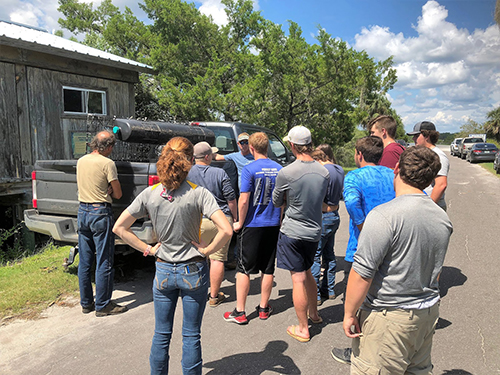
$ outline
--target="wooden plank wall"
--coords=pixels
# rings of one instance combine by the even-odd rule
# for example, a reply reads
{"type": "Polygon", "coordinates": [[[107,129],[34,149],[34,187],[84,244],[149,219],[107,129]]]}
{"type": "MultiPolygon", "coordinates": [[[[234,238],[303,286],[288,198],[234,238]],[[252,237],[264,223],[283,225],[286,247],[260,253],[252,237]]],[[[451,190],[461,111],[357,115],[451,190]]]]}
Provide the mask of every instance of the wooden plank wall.
{"type": "Polygon", "coordinates": [[[0,62],[0,182],[5,182],[23,178],[23,173],[20,142],[18,123],[16,97],[16,77],[14,64],[0,62]]]}
{"type": "Polygon", "coordinates": [[[95,125],[100,123],[104,126],[110,124],[113,117],[128,117],[133,116],[134,103],[130,104],[130,87],[134,88],[132,83],[121,82],[48,70],[44,69],[28,67],[28,95],[29,99],[31,131],[33,136],[32,140],[33,160],[72,159],[71,131],[89,131],[93,134],[100,129],[95,125]],[[63,86],[104,90],[107,94],[107,100],[108,116],[101,116],[93,120],[85,115],[76,115],[64,114],[63,107],[63,86]]]}

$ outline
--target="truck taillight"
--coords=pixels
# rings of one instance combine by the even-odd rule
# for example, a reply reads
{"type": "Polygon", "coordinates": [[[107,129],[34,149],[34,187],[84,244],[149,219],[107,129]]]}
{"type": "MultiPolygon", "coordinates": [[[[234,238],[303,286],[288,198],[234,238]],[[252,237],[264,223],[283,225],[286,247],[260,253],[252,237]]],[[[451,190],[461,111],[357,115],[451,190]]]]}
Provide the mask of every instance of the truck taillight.
{"type": "Polygon", "coordinates": [[[159,177],[156,175],[149,175],[148,178],[148,186],[152,186],[160,182],[159,177]]]}
{"type": "Polygon", "coordinates": [[[31,175],[32,179],[32,202],[33,208],[37,209],[37,203],[36,184],[36,171],[32,171],[31,175]]]}

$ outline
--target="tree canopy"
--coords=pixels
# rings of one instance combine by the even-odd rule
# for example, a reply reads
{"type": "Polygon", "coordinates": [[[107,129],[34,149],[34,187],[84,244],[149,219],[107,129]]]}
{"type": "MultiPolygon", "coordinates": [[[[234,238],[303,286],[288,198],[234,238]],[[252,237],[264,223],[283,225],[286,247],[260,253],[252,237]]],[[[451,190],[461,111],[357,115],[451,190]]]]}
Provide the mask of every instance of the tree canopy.
{"type": "Polygon", "coordinates": [[[66,18],[58,20],[61,26],[76,34],[84,33],[84,44],[151,65],[159,73],[154,76],[143,75],[136,93],[137,115],[179,121],[240,121],[268,127],[283,135],[295,125],[304,125],[311,129],[315,142],[326,142],[336,147],[350,140],[356,127],[381,114],[390,114],[395,117],[404,133],[401,121],[385,95],[396,83],[396,74],[392,66],[392,58],[377,62],[364,51],[356,51],[345,42],[328,34],[318,25],[317,42],[311,45],[303,38],[301,27],[289,20],[287,29],[262,17],[261,13],[253,10],[253,2],[246,0],[223,0],[228,18],[227,25],[217,26],[210,17],[204,15],[193,5],[180,0],[146,0],[140,5],[150,20],[147,24],[137,19],[128,7],[123,13],[109,0],[105,0],[95,9],[91,3],[80,3],[76,0],[59,0],[59,9],[66,18]]]}

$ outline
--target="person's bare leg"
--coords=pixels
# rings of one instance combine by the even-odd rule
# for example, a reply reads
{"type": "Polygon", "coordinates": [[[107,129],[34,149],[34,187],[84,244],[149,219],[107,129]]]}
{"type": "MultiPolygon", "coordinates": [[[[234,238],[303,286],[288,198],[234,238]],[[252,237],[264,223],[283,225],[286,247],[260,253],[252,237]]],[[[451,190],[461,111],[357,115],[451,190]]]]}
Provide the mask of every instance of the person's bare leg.
{"type": "Polygon", "coordinates": [[[242,312],[240,311],[245,311],[246,301],[249,292],[250,286],[250,276],[242,273],[238,272],[236,276],[236,287],[237,307],[237,311],[242,312]]]}
{"type": "Polygon", "coordinates": [[[308,298],[308,312],[310,317],[314,320],[318,320],[319,316],[317,306],[317,285],[310,269],[304,272],[306,273],[306,291],[308,298]]]}
{"type": "MultiPolygon", "coordinates": [[[[304,338],[309,338],[308,319],[307,315],[309,304],[306,284],[307,280],[306,272],[295,272],[291,271],[293,287],[293,302],[296,314],[299,321],[298,325],[295,329],[295,333],[304,338]]],[[[288,329],[291,330],[293,326],[288,327],[288,329]]],[[[315,289],[317,285],[314,283],[315,289]]]]}
{"type": "Polygon", "coordinates": [[[272,275],[266,274],[261,274],[261,296],[260,307],[265,308],[267,307],[270,296],[271,295],[274,278],[275,277],[271,274],[272,275]]]}
{"type": "Polygon", "coordinates": [[[210,259],[210,295],[213,299],[217,297],[220,290],[220,287],[224,277],[224,262],[216,260],[210,259]]]}

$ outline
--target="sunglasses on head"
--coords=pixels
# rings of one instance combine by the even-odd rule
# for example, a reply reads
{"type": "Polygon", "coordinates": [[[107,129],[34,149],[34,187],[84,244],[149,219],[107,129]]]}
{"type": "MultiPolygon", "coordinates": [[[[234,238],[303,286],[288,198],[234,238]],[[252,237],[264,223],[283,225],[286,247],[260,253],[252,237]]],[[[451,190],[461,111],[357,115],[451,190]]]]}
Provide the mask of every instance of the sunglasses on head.
{"type": "Polygon", "coordinates": [[[247,145],[249,143],[248,140],[243,140],[239,142],[239,143],[243,145],[247,145]]]}

